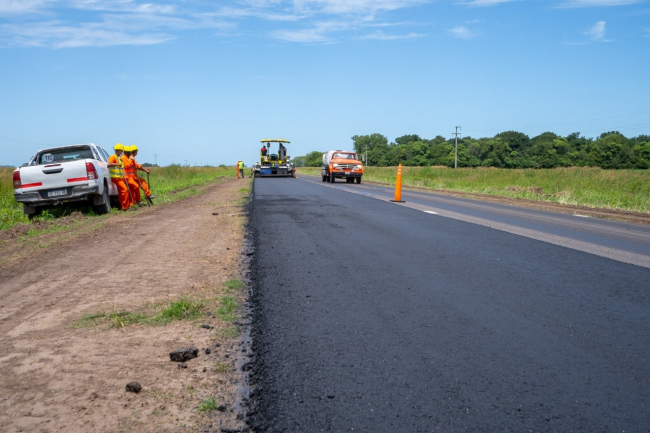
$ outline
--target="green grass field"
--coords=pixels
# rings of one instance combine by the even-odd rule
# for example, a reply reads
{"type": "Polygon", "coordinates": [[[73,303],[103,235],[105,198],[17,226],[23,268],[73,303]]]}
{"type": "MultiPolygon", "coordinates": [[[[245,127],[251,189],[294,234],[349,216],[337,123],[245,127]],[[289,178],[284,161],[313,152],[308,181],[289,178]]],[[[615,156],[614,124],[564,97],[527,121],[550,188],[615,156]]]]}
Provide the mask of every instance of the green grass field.
{"type": "MultiPolygon", "coordinates": [[[[169,166],[165,167],[153,167],[149,177],[153,194],[157,195],[156,204],[161,204],[199,193],[197,187],[220,177],[232,177],[237,176],[234,167],[194,167],[169,166]]],[[[0,230],[10,228],[17,223],[29,221],[24,214],[22,205],[16,202],[13,195],[12,174],[15,169],[1,167],[0,172],[0,230]]],[[[39,218],[47,220],[55,217],[59,212],[47,211],[39,218]]],[[[146,173],[139,172],[141,176],[146,180],[146,173]]],[[[89,208],[83,211],[92,214],[89,208]]]]}
{"type": "MultiPolygon", "coordinates": [[[[440,167],[403,167],[402,182],[403,186],[412,186],[453,191],[477,193],[578,205],[593,207],[625,210],[650,213],[650,170],[604,170],[597,168],[516,169],[476,168],[453,169],[440,167]]],[[[395,185],[397,167],[366,167],[363,180],[383,182],[395,185]]],[[[298,173],[320,176],[320,167],[298,168],[298,173]]]]}

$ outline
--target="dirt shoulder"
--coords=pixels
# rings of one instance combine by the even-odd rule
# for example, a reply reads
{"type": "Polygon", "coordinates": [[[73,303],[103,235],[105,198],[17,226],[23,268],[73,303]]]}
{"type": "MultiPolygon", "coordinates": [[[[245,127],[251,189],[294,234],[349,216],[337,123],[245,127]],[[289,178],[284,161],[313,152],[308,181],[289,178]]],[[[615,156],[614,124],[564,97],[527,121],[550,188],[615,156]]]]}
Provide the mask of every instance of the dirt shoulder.
{"type": "Polygon", "coordinates": [[[246,428],[237,402],[242,400],[241,385],[245,380],[240,368],[249,354],[239,335],[246,319],[228,318],[215,313],[226,298],[238,305],[241,316],[247,295],[245,288],[228,288],[225,283],[241,277],[242,249],[246,219],[242,199],[249,180],[227,179],[205,187],[203,193],[174,203],[77,223],[72,230],[47,233],[32,239],[18,233],[4,236],[0,256],[0,375],[0,422],[3,431],[112,431],[147,431],[166,432],[246,428]],[[147,314],[157,311],[182,297],[204,301],[200,319],[175,321],[163,326],[137,324],[121,327],[118,320],[93,326],[81,319],[100,313],[109,314],[126,311],[147,314]],[[199,357],[186,362],[186,369],[170,361],[169,351],[190,346],[200,349],[199,357]],[[142,385],[141,393],[126,392],[125,385],[135,380],[142,385]],[[215,410],[198,411],[199,406],[212,398],[216,404],[204,406],[215,410]]]}

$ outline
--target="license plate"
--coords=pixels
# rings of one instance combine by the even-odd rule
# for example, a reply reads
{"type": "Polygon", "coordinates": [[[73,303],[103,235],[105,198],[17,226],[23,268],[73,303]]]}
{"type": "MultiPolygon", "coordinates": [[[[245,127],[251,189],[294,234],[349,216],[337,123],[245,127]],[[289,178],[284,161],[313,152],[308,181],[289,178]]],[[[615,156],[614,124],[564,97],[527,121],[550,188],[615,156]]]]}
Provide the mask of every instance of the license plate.
{"type": "Polygon", "coordinates": [[[47,196],[50,197],[56,197],[63,196],[67,195],[67,189],[65,188],[61,189],[48,191],[47,196]]]}

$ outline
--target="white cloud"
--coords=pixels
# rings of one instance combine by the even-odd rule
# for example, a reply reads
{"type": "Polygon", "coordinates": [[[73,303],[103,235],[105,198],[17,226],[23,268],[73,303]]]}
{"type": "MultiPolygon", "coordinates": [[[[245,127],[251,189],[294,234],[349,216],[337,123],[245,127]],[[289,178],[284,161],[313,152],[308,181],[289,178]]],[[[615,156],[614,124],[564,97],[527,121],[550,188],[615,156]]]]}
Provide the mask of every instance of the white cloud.
{"type": "Polygon", "coordinates": [[[470,0],[468,1],[460,1],[455,4],[462,5],[473,7],[484,7],[495,6],[503,3],[507,3],[519,0],[470,0]]]}
{"type": "Polygon", "coordinates": [[[116,1],[110,0],[69,0],[70,6],[76,9],[85,10],[101,11],[122,12],[144,13],[155,14],[172,14],[177,9],[173,6],[169,5],[159,5],[151,3],[146,3],[140,4],[133,0],[120,0],[116,1]]]}
{"type": "Polygon", "coordinates": [[[41,10],[51,3],[54,3],[58,0],[0,0],[0,14],[21,14],[37,12],[41,10]]]}
{"type": "Polygon", "coordinates": [[[64,48],[88,46],[100,47],[118,45],[150,45],[157,44],[171,40],[173,36],[162,33],[152,33],[132,34],[123,31],[110,29],[92,23],[88,23],[77,26],[71,26],[65,25],[60,22],[41,22],[27,25],[0,25],[0,31],[10,33],[16,44],[31,46],[51,46],[55,48],[64,48]]]}
{"type": "Polygon", "coordinates": [[[334,14],[364,14],[373,13],[379,11],[387,11],[400,9],[424,3],[427,0],[293,0],[294,6],[297,10],[317,10],[325,13],[334,14]]]}
{"type": "Polygon", "coordinates": [[[315,15],[319,13],[334,14],[370,14],[380,11],[388,11],[400,9],[430,2],[432,0],[243,0],[242,2],[255,9],[266,9],[276,7],[283,7],[294,10],[299,14],[315,15]]]}
{"type": "Polygon", "coordinates": [[[328,21],[326,22],[318,22],[312,28],[295,30],[278,30],[271,33],[271,36],[277,39],[293,42],[318,43],[333,42],[332,37],[327,35],[348,30],[355,26],[354,22],[336,21],[328,21]]]}
{"type": "MultiPolygon", "coordinates": [[[[9,20],[0,25],[0,43],[7,45],[33,45],[59,48],[80,46],[141,45],[162,43],[178,37],[178,32],[212,28],[231,31],[243,22],[257,19],[266,21],[263,27],[254,27],[253,32],[257,31],[277,39],[297,42],[316,43],[332,42],[342,35],[350,39],[362,38],[384,40],[415,38],[422,35],[411,32],[388,34],[380,32],[363,35],[363,28],[387,26],[403,27],[417,25],[412,23],[392,23],[382,18],[381,13],[426,3],[432,0],[222,0],[217,5],[193,0],[0,0],[0,16],[10,16],[9,20]],[[285,28],[268,30],[269,26],[280,22],[287,23],[285,28]],[[324,15],[333,20],[323,21],[324,15]]],[[[238,35],[252,33],[241,30],[238,35]]]]}
{"type": "Polygon", "coordinates": [[[325,33],[316,28],[311,29],[291,30],[279,30],[271,32],[271,37],[278,39],[291,42],[312,43],[319,43],[330,42],[331,40],[325,33]]]}
{"type": "Polygon", "coordinates": [[[620,6],[634,4],[640,2],[644,0],[569,0],[559,5],[558,8],[576,8],[597,7],[601,7],[620,6]]]}
{"type": "Polygon", "coordinates": [[[606,21],[599,21],[593,26],[584,32],[585,35],[589,36],[592,41],[601,42],[609,42],[605,39],[606,25],[606,21]]]}
{"type": "Polygon", "coordinates": [[[387,34],[380,31],[376,31],[376,32],[358,37],[357,39],[366,40],[364,39],[387,40],[410,39],[422,37],[426,35],[412,32],[407,34],[387,34]]]}
{"type": "Polygon", "coordinates": [[[462,26],[456,26],[452,28],[447,31],[457,38],[465,39],[469,39],[474,37],[478,35],[467,28],[468,27],[462,26]]]}
{"type": "Polygon", "coordinates": [[[225,7],[214,13],[204,14],[207,15],[214,16],[223,18],[242,19],[250,17],[254,17],[271,21],[297,21],[307,17],[307,15],[289,14],[266,12],[258,9],[248,8],[245,9],[228,7],[225,7]]]}

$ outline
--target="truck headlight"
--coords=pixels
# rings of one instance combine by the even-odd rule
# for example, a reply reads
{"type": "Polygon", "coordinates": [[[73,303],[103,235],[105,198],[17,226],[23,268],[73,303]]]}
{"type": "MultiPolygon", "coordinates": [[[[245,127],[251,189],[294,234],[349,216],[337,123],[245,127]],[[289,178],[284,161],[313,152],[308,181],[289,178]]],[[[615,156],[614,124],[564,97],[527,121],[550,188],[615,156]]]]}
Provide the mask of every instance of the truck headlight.
{"type": "Polygon", "coordinates": [[[335,163],[333,165],[334,168],[339,168],[339,164],[335,163]]]}
{"type": "Polygon", "coordinates": [[[362,165],[356,165],[355,168],[357,169],[361,169],[362,167],[362,165]]]}

